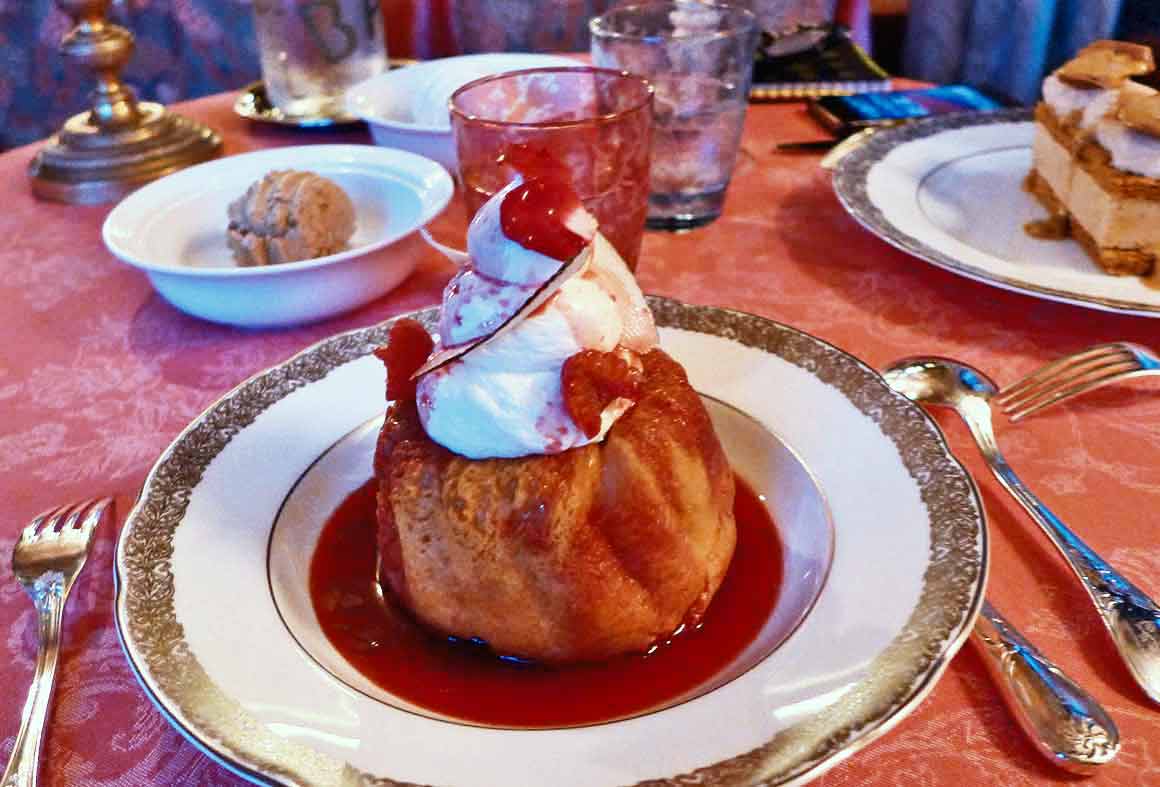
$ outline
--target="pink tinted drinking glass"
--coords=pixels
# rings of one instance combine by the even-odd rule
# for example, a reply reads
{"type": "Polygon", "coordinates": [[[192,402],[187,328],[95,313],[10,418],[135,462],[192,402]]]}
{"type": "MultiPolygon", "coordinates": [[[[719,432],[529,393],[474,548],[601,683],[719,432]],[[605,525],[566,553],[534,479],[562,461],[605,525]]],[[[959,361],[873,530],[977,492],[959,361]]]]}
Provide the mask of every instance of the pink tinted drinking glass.
{"type": "Polygon", "coordinates": [[[633,270],[637,263],[647,209],[652,119],[652,89],[645,80],[618,71],[585,67],[554,67],[511,72],[487,77],[465,84],[450,99],[452,125],[457,146],[460,181],[464,188],[470,215],[518,174],[508,163],[511,150],[517,145],[541,157],[546,155],[564,165],[584,206],[596,217],[604,234],[633,270]]]}

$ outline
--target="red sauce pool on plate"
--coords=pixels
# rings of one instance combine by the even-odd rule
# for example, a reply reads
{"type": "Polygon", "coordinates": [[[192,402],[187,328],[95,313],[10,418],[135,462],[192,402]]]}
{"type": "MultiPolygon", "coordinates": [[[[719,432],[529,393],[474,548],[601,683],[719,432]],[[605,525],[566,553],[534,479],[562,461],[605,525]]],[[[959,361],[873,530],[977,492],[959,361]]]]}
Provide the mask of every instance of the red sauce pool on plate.
{"type": "Polygon", "coordinates": [[[729,664],[755,639],[774,608],[781,581],[782,549],[768,512],[751,488],[738,478],[734,509],[737,526],[737,546],[726,576],[701,623],[680,633],[647,654],[621,656],[604,662],[556,667],[502,660],[482,645],[440,636],[417,623],[387,597],[381,601],[375,582],[375,484],[372,480],[349,496],[325,524],[310,568],[310,593],[323,631],[339,652],[366,677],[390,693],[429,711],[472,723],[505,727],[559,727],[591,724],[634,715],[658,708],[702,685],[729,664]]]}

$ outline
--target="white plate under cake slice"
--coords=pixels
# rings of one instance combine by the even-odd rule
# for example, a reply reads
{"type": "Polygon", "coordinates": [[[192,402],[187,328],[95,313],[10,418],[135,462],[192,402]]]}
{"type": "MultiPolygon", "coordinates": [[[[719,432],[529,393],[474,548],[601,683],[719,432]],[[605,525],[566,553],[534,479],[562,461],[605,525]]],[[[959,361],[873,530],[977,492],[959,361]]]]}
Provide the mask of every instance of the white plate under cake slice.
{"type": "Polygon", "coordinates": [[[1024,224],[1047,217],[1047,212],[1022,185],[1031,167],[1034,126],[1030,109],[1014,109],[985,114],[965,114],[922,119],[875,134],[867,144],[842,159],[834,175],[834,188],[847,211],[869,231],[924,261],[979,281],[1037,297],[1115,312],[1145,316],[1160,316],[1160,288],[1136,276],[1110,276],[1097,266],[1074,239],[1041,240],[1026,233],[1024,224]]]}

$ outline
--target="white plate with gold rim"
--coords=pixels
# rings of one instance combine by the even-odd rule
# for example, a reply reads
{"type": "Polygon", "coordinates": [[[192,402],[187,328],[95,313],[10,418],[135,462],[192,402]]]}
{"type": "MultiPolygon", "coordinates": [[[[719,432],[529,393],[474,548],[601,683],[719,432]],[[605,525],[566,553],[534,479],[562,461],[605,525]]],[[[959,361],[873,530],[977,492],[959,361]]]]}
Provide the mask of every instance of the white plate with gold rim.
{"type": "MultiPolygon", "coordinates": [[[[495,729],[430,717],[362,684],[314,631],[303,589],[308,556],[322,518],[345,493],[369,478],[373,420],[383,409],[383,370],[369,352],[385,340],[389,324],[338,335],[245,382],[206,411],[179,436],[153,468],[118,542],[116,620],[126,654],[146,691],[181,732],[231,770],[261,784],[613,785],[638,783],[789,784],[811,779],[892,727],[923,699],[969,632],[981,599],[986,570],[986,536],[977,492],[930,419],[857,359],[811,336],[756,316],[651,297],[665,349],[684,365],[695,388],[718,402],[722,440],[737,470],[769,498],[783,544],[787,586],[759,646],[689,699],[634,718],[583,727],[543,730],[495,729]]],[[[433,326],[434,309],[417,315],[433,326]]]]}
{"type": "Polygon", "coordinates": [[[1160,316],[1160,287],[1133,276],[1111,276],[1101,271],[1074,240],[1039,240],[1026,234],[1023,224],[1046,217],[1046,212],[1021,185],[1031,166],[1031,144],[1034,132],[1030,109],[1013,109],[991,113],[954,115],[922,119],[873,134],[867,143],[841,159],[834,174],[834,188],[847,211],[867,229],[893,245],[925,261],[977,281],[1040,298],[1114,312],[1151,317],[1160,316]]]}

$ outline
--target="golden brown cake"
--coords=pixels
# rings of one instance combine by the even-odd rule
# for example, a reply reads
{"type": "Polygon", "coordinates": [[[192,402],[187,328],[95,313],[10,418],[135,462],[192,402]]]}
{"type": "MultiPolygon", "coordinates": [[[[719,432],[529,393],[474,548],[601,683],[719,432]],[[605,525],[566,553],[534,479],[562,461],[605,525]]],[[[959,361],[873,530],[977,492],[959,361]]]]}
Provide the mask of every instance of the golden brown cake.
{"type": "Polygon", "coordinates": [[[645,649],[703,612],[725,575],[735,544],[732,474],[703,405],[679,365],[658,349],[643,356],[645,394],[611,429],[604,441],[556,454],[509,459],[469,460],[434,443],[423,431],[414,402],[393,404],[379,440],[375,467],[378,480],[380,579],[423,623],[450,635],[482,638],[497,652],[549,662],[592,660],[645,649]]]}

